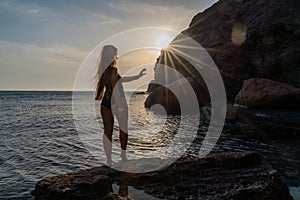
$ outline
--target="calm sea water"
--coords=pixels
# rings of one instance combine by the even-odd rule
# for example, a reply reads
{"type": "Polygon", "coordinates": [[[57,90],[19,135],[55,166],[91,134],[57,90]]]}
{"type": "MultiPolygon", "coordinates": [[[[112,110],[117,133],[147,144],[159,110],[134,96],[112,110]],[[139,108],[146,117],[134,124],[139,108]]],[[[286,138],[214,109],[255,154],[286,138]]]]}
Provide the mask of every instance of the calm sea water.
{"type": "MultiPolygon", "coordinates": [[[[100,165],[100,162],[92,156],[81,141],[73,121],[72,108],[72,92],[6,92],[0,92],[0,199],[32,199],[30,193],[34,188],[37,181],[46,177],[68,172],[100,165]]],[[[279,171],[283,179],[288,185],[295,199],[300,199],[300,142],[299,138],[282,140],[268,140],[264,142],[260,140],[250,139],[243,139],[228,133],[234,129],[228,124],[225,128],[218,143],[214,149],[215,152],[252,150],[261,152],[265,158],[273,167],[279,171]]],[[[149,111],[145,110],[143,105],[146,95],[135,95],[131,98],[130,105],[131,115],[137,128],[130,128],[131,134],[129,142],[130,148],[136,147],[134,153],[138,155],[146,153],[153,150],[158,144],[163,144],[174,131],[174,126],[178,121],[178,117],[168,117],[166,120],[163,137],[158,135],[156,139],[144,137],[143,134],[144,130],[139,128],[145,126],[149,123],[149,111]]],[[[258,116],[270,116],[270,120],[262,123],[274,123],[272,116],[276,116],[275,119],[283,119],[287,121],[292,121],[295,127],[300,120],[299,112],[285,112],[262,111],[254,113],[258,116]]],[[[200,146],[196,139],[195,142],[189,149],[188,154],[195,154],[200,146]]],[[[161,124],[155,121],[151,125],[151,130],[147,130],[154,132],[161,129],[161,124]]],[[[205,132],[206,126],[203,122],[203,127],[199,129],[198,137],[201,138],[201,133],[205,132]]],[[[191,121],[190,127],[196,122],[191,121]]],[[[158,115],[156,119],[161,119],[158,115]]]]}

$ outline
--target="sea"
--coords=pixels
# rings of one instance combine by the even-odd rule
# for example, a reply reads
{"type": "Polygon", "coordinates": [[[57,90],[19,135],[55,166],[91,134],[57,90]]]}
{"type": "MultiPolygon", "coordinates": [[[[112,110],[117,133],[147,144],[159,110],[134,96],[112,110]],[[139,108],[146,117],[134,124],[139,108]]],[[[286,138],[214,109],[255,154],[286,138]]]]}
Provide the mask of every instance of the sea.
{"type": "MultiPolygon", "coordinates": [[[[104,153],[96,157],[86,147],[75,124],[72,109],[72,91],[0,91],[0,199],[33,199],[31,192],[39,180],[56,175],[102,165],[105,158],[104,153]]],[[[256,151],[261,153],[266,161],[275,169],[279,171],[283,180],[287,185],[294,199],[300,199],[300,140],[299,136],[300,122],[300,112],[291,110],[246,110],[260,120],[260,125],[271,126],[280,126],[278,130],[286,131],[297,136],[291,138],[267,139],[243,137],[239,134],[233,134],[237,130],[236,126],[243,127],[243,131],[249,134],[262,134],[248,128],[247,122],[241,122],[237,124],[226,123],[219,139],[212,151],[217,152],[240,151],[256,151]]],[[[163,116],[153,113],[143,107],[147,94],[143,93],[138,93],[131,96],[129,104],[131,116],[133,123],[129,130],[129,149],[135,149],[134,154],[139,155],[154,152],[158,144],[163,146],[174,133],[174,126],[180,121],[178,116],[163,116]],[[155,135],[157,138],[144,137],[149,131],[164,133],[155,135]],[[149,119],[156,119],[149,126],[149,119]],[[164,121],[163,131],[160,121],[164,121]]],[[[202,145],[196,138],[184,154],[196,155],[202,145]]],[[[202,137],[207,129],[208,123],[201,120],[196,137],[202,137]]],[[[117,127],[114,128],[113,142],[118,143],[117,127]]],[[[185,129],[193,128],[195,122],[192,119],[185,129]]],[[[170,151],[160,152],[161,157],[170,153],[170,151]]],[[[117,145],[112,150],[118,149],[117,145]]],[[[100,132],[98,137],[102,137],[100,132]]]]}

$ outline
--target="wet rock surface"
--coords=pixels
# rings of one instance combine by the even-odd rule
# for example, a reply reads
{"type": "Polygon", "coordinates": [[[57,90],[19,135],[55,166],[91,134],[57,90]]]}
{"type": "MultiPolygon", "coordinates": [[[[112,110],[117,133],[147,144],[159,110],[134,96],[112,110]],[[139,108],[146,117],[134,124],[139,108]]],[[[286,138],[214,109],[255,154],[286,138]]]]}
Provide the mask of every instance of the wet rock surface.
{"type": "Polygon", "coordinates": [[[164,199],[254,199],[287,200],[292,199],[286,186],[282,181],[278,173],[269,165],[262,160],[259,154],[252,152],[234,152],[232,153],[225,153],[211,154],[202,159],[190,156],[183,157],[179,159],[174,163],[167,167],[157,171],[145,173],[128,173],[117,171],[106,166],[92,168],[49,178],[42,180],[37,183],[33,194],[37,200],[56,199],[117,199],[122,197],[110,193],[113,182],[123,188],[129,186],[133,187],[157,198],[164,199]]]}
{"type": "Polygon", "coordinates": [[[242,138],[246,140],[252,139],[256,139],[261,141],[265,141],[282,140],[300,138],[299,115],[297,111],[293,112],[286,110],[277,110],[276,113],[272,110],[252,109],[241,108],[235,107],[235,118],[229,121],[225,124],[224,128],[228,134],[233,135],[237,135],[242,138]]]}

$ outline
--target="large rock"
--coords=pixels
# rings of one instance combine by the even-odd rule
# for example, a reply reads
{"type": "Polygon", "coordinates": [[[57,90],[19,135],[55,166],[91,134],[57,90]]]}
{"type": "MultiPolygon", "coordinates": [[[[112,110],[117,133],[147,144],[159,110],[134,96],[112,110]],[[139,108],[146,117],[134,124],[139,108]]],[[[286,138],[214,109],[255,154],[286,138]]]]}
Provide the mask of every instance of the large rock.
{"type": "MultiPolygon", "coordinates": [[[[156,86],[152,91],[147,98],[145,102],[145,107],[150,108],[154,105],[158,104],[162,106],[167,114],[180,114],[183,109],[185,110],[186,114],[192,114],[196,112],[198,113],[200,111],[194,108],[196,106],[200,107],[208,103],[209,99],[208,93],[204,92],[207,90],[204,88],[199,86],[193,79],[189,77],[185,79],[180,79],[171,83],[171,84],[164,86],[156,86]],[[183,106],[185,108],[180,107],[179,99],[183,99],[187,102],[183,106]],[[191,90],[187,90],[189,85],[191,90]],[[196,98],[192,100],[191,96],[196,98]]],[[[152,83],[152,87],[154,86],[152,83]]]]}
{"type": "Polygon", "coordinates": [[[126,191],[126,187],[131,186],[155,197],[163,199],[207,199],[224,200],[228,199],[233,200],[237,199],[274,200],[288,200],[292,199],[286,186],[282,181],[278,173],[269,165],[262,160],[259,154],[251,152],[237,152],[235,153],[224,153],[212,154],[202,159],[190,156],[184,157],[179,159],[168,167],[162,169],[157,171],[145,173],[127,173],[114,170],[108,167],[102,166],[54,177],[48,178],[38,182],[34,191],[35,199],[113,199],[112,194],[104,195],[108,192],[112,182],[117,184],[126,191]],[[94,177],[95,181],[90,181],[94,177]],[[109,182],[107,176],[111,182],[109,182]]]}
{"type": "Polygon", "coordinates": [[[35,197],[36,200],[77,200],[84,199],[88,200],[99,199],[96,197],[104,197],[112,190],[111,181],[110,177],[103,174],[99,174],[95,175],[88,172],[90,171],[81,170],[81,171],[76,172],[49,178],[39,181],[36,185],[35,191],[32,193],[35,197]]]}
{"type": "MultiPolygon", "coordinates": [[[[300,60],[300,0],[220,0],[211,7],[195,16],[187,29],[183,33],[194,39],[206,49],[216,64],[220,71],[224,82],[227,96],[228,103],[234,103],[235,97],[241,88],[243,81],[254,77],[267,78],[273,80],[290,84],[300,88],[300,70],[299,66],[300,60]]],[[[192,66],[183,59],[179,62],[173,59],[174,67],[184,75],[196,79],[196,82],[204,82],[196,76],[192,66]]],[[[165,54],[161,54],[158,64],[170,64],[169,60],[164,58],[165,54]]],[[[163,70],[155,70],[155,77],[162,77],[167,76],[163,70]]],[[[172,56],[172,51],[167,54],[172,56]]],[[[174,43],[178,43],[175,38],[174,43]]],[[[152,85],[149,89],[153,89],[152,85]]]]}
{"type": "Polygon", "coordinates": [[[300,109],[300,88],[297,88],[285,83],[276,82],[268,79],[258,78],[254,78],[244,81],[242,89],[238,94],[235,101],[237,104],[244,105],[251,108],[296,108],[300,109]]]}

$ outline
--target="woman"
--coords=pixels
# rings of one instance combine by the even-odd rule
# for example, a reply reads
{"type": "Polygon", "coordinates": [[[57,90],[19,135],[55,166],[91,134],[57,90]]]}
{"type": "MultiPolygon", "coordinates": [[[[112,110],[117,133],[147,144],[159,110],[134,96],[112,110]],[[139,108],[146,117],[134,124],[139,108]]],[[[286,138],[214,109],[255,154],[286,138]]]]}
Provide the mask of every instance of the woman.
{"type": "Polygon", "coordinates": [[[118,120],[119,126],[119,136],[121,147],[121,157],[123,161],[126,160],[126,150],[128,138],[128,109],[127,104],[125,98],[122,82],[127,82],[131,81],[136,80],[145,75],[145,68],[138,75],[130,77],[125,77],[121,78],[116,67],[117,63],[117,48],[111,45],[105,45],[103,49],[97,63],[97,83],[95,95],[95,100],[102,100],[101,105],[101,113],[103,121],[104,127],[103,143],[105,152],[107,159],[107,165],[111,166],[112,161],[111,157],[112,149],[112,137],[114,122],[114,114],[118,120]]]}

